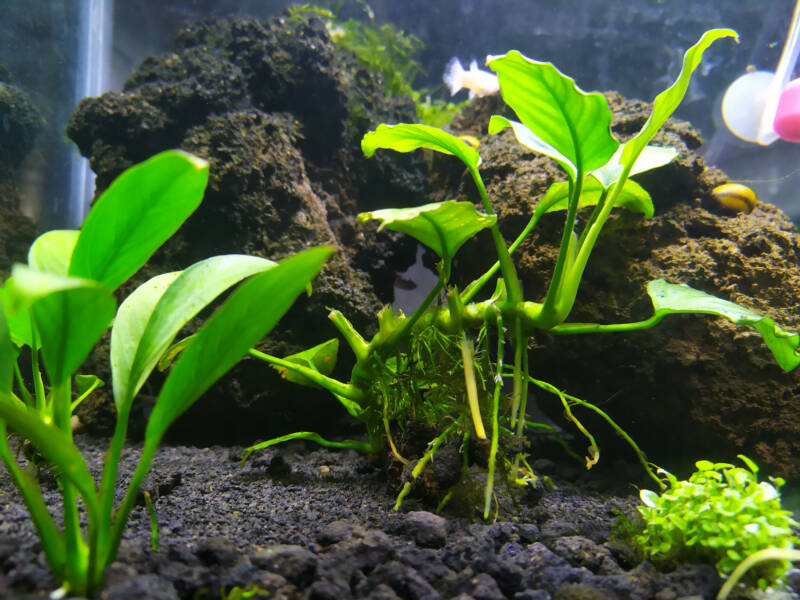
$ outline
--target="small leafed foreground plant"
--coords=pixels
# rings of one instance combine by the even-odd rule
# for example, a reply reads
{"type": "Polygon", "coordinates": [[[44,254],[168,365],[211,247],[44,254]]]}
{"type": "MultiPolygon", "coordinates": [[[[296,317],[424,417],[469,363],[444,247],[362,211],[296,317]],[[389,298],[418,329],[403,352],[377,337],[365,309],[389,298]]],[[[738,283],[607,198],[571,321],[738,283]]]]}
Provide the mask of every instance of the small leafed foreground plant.
{"type": "MultiPolygon", "coordinates": [[[[308,439],[327,446],[379,453],[386,445],[397,460],[407,465],[411,472],[397,499],[396,509],[442,444],[458,447],[463,457],[462,480],[466,486],[469,461],[481,455],[487,471],[482,514],[489,518],[497,465],[512,483],[536,482],[524,454],[526,426],[532,425],[525,416],[529,385],[534,385],[559,398],[567,417],[588,440],[587,469],[600,459],[597,444],[572,411],[576,406],[596,412],[629,442],[654,480],[662,485],[633,441],[600,409],[530,375],[527,345],[537,330],[553,335],[624,332],[650,328],[667,315],[678,313],[706,313],[758,329],[782,368],[788,371],[800,363],[796,350],[800,337],[783,331],[774,322],[743,307],[682,285],[656,280],[646,286],[655,312],[645,321],[619,324],[567,323],[590,254],[612,210],[622,207],[651,217],[654,211],[650,195],[628,176],[666,164],[677,155],[674,149],[647,145],[678,106],[707,47],[720,38],[737,36],[731,29],[709,30],[684,56],[682,69],[674,84],[655,98],[652,113],[635,137],[621,145],[610,132],[612,115],[604,95],[584,92],[551,64],[534,61],[515,51],[487,59],[488,67],[496,72],[504,101],[518,114],[519,122],[493,115],[489,125],[490,134],[511,127],[519,142],[558,161],[569,181],[554,184],[540,200],[525,228],[509,247],[501,236],[492,206],[478,168],[481,160],[476,149],[444,130],[421,124],[382,125],[364,136],[361,147],[368,157],[381,148],[404,152],[424,148],[455,156],[464,163],[479,192],[484,212],[479,212],[471,202],[449,201],[410,208],[381,210],[360,215],[361,220],[379,219],[381,226],[413,236],[439,256],[437,284],[409,317],[385,307],[378,316],[379,330],[369,342],[363,338],[340,311],[332,310],[330,318],[355,355],[356,362],[348,383],[330,378],[338,345],[336,338],[293,356],[279,358],[251,350],[251,354],[268,362],[294,382],[329,389],[350,414],[364,423],[368,441],[329,441],[313,432],[299,432],[255,444],[245,454],[291,439],[308,439]],[[524,299],[512,255],[544,214],[564,210],[566,217],[558,256],[545,298],[539,302],[524,299]],[[463,290],[448,286],[453,256],[466,241],[484,228],[490,231],[497,260],[493,267],[463,290]],[[392,436],[411,420],[426,421],[439,431],[416,464],[401,454],[392,436]],[[475,300],[499,270],[493,293],[475,300]],[[582,209],[592,211],[581,230],[577,216],[582,209]],[[504,395],[505,381],[510,380],[510,396],[504,395]]],[[[451,498],[452,490],[441,498],[441,506],[451,498]]]]}
{"type": "Polygon", "coordinates": [[[743,560],[759,552],[770,551],[769,561],[758,564],[747,573],[744,582],[763,588],[781,582],[792,558],[794,544],[799,541],[792,530],[799,525],[791,516],[791,512],[781,508],[779,488],[785,483],[779,478],[758,482],[758,467],[746,456],[738,455],[747,468],[701,460],[696,463],[697,471],[683,482],[664,470],[658,472],[664,477],[667,488],[661,495],[651,490],[640,490],[640,497],[644,505],[637,507],[642,519],[638,533],[629,537],[642,554],[656,564],[673,567],[681,563],[712,563],[721,577],[728,578],[743,560]]]}
{"type": "Polygon", "coordinates": [[[199,262],[182,271],[158,275],[138,287],[117,309],[113,291],[134,274],[199,205],[208,179],[208,166],[203,159],[169,150],[121,174],[93,206],[80,231],[55,230],[41,235],[30,248],[27,265],[15,265],[0,293],[0,456],[29,510],[49,566],[63,584],[63,591],[90,597],[101,588],[105,569],[115,558],[125,525],[160,441],[172,422],[267,333],[321,268],[332,249],[324,247],[309,250],[276,263],[262,258],[239,255],[216,256],[199,262]],[[117,420],[98,487],[72,439],[71,413],[79,399],[72,400],[73,375],[112,322],[110,356],[117,420]],[[246,279],[196,333],[192,346],[176,361],[164,383],[148,421],[141,456],[120,504],[115,507],[119,463],[134,397],[180,329],[226,289],[246,279]],[[7,427],[38,452],[37,456],[52,468],[63,499],[63,524],[60,528],[47,508],[32,467],[22,468],[9,445],[7,427]],[[32,392],[28,388],[17,360],[23,349],[32,365],[32,392]]]}

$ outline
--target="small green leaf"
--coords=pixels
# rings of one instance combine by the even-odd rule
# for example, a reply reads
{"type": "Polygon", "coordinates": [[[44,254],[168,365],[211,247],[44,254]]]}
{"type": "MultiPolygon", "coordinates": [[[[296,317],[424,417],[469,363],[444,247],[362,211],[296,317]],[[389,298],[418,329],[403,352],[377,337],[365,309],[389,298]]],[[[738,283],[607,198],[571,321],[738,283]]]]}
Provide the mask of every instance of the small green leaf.
{"type": "Polygon", "coordinates": [[[471,202],[446,201],[403,209],[387,209],[359,214],[358,218],[363,222],[373,219],[381,221],[381,228],[386,227],[392,230],[408,234],[436,252],[440,257],[450,260],[464,243],[478,232],[493,225],[496,221],[496,217],[483,214],[477,211],[471,202]]]}
{"type": "Polygon", "coordinates": [[[421,148],[426,148],[447,154],[455,155],[471,169],[476,169],[480,162],[480,157],[477,151],[461,139],[443,130],[429,125],[400,123],[395,125],[380,124],[377,129],[364,135],[361,144],[362,150],[366,157],[371,157],[377,149],[390,149],[400,152],[408,152],[421,148]]]}
{"type": "Polygon", "coordinates": [[[561,165],[567,172],[572,180],[576,179],[577,169],[574,163],[555,148],[537,136],[525,125],[517,121],[511,120],[499,115],[493,115],[490,119],[487,133],[496,134],[508,127],[511,127],[518,141],[527,147],[535,151],[550,157],[561,165]]]}
{"type": "Polygon", "coordinates": [[[523,124],[538,138],[561,154],[580,171],[587,172],[600,167],[607,163],[620,144],[611,134],[610,127],[613,116],[602,93],[585,93],[577,87],[573,79],[563,74],[553,64],[531,60],[514,49],[503,56],[487,58],[487,65],[497,73],[503,99],[515,112],[523,124]]]}
{"type": "Polygon", "coordinates": [[[74,378],[75,386],[76,390],[79,395],[83,394],[93,388],[105,387],[104,381],[94,375],[88,374],[76,374],[74,378]]]}
{"type": "Polygon", "coordinates": [[[39,236],[30,247],[28,254],[28,265],[40,270],[62,275],[66,275],[74,247],[80,232],[76,230],[51,230],[39,236]]]}
{"type": "Polygon", "coordinates": [[[653,102],[653,111],[636,137],[626,143],[621,158],[622,164],[628,164],[636,159],[640,153],[675,110],[683,99],[689,85],[692,74],[699,65],[706,49],[716,40],[726,37],[732,37],[738,41],[738,36],[736,32],[730,29],[713,29],[704,33],[698,42],[686,51],[681,71],[673,85],[658,95],[653,102]]]}
{"type": "Polygon", "coordinates": [[[270,331],[321,268],[333,251],[331,247],[317,247],[287,258],[274,267],[247,280],[234,292],[197,333],[195,339],[175,363],[159,395],[147,426],[145,437],[145,445],[158,444],[170,424],[191,405],[204,392],[270,331]]]}
{"type": "Polygon", "coordinates": [[[222,255],[200,261],[183,271],[159,275],[142,284],[123,303],[118,310],[111,336],[111,361],[115,402],[119,411],[126,411],[138,391],[182,327],[220,294],[246,277],[274,267],[277,263],[262,258],[242,255],[222,255]]]}
{"type": "MultiPolygon", "coordinates": [[[[678,154],[677,148],[669,147],[652,146],[648,145],[643,150],[637,159],[629,175],[631,176],[666,165],[674,159],[678,154]]],[[[607,188],[611,187],[619,178],[622,172],[623,167],[620,161],[625,146],[623,144],[605,165],[595,170],[590,173],[595,177],[607,188]]]]}
{"type": "MultiPolygon", "coordinates": [[[[306,350],[287,356],[284,360],[305,366],[327,376],[331,374],[336,365],[339,343],[336,337],[306,350]]],[[[285,367],[273,364],[272,366],[287,380],[294,383],[310,387],[321,387],[302,374],[291,371],[285,367]]]]}
{"type": "Polygon", "coordinates": [[[41,350],[47,372],[53,385],[63,383],[79,367],[101,335],[111,323],[116,305],[113,295],[107,288],[93,281],[38,271],[23,265],[15,265],[12,271],[10,294],[12,304],[18,308],[30,308],[41,340],[41,350]]]}
{"type": "Polygon", "coordinates": [[[206,161],[181,151],[167,151],[159,154],[127,170],[118,177],[97,201],[84,222],[70,261],[69,275],[98,281],[110,289],[115,289],[142,266],[148,259],[180,226],[201,202],[208,177],[208,165],[206,161]]]}
{"type": "MultiPolygon", "coordinates": [[[[617,197],[616,206],[625,208],[631,211],[644,214],[648,219],[654,215],[654,207],[649,193],[637,183],[627,179],[621,192],[617,197]]],[[[569,198],[569,184],[565,182],[555,182],[540,200],[535,210],[535,215],[567,209],[569,198]]],[[[578,205],[578,209],[596,205],[599,201],[605,189],[603,185],[591,175],[585,181],[578,205]]]]}
{"type": "Polygon", "coordinates": [[[656,280],[648,283],[647,291],[652,300],[656,316],[679,313],[696,313],[716,315],[724,317],[736,324],[752,326],[759,332],[778,363],[784,371],[789,371],[800,365],[800,354],[797,349],[800,344],[800,335],[783,330],[771,319],[739,305],[702,292],[683,284],[671,284],[663,280],[656,280]]]}

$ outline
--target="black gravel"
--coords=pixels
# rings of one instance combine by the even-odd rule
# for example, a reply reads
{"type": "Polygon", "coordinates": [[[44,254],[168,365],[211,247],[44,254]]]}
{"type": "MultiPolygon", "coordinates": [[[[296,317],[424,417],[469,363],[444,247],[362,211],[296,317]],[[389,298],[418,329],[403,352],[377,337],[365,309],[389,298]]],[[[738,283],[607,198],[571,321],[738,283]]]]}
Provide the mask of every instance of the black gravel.
{"type": "MultiPolygon", "coordinates": [[[[489,523],[460,516],[436,515],[408,502],[408,512],[393,512],[394,497],[386,485],[383,470],[355,452],[327,450],[301,444],[291,444],[258,454],[243,468],[237,463],[242,448],[163,447],[157,455],[147,487],[154,496],[159,526],[158,551],[151,550],[149,517],[142,506],[134,509],[117,560],[109,569],[101,599],[162,600],[220,598],[234,587],[258,586],[263,592],[255,598],[337,600],[354,598],[426,600],[448,598],[484,600],[689,599],[714,598],[721,583],[712,567],[685,565],[670,573],[659,573],[648,562],[638,563],[627,546],[610,538],[614,521],[621,512],[631,514],[636,497],[583,490],[564,483],[536,498],[532,495],[501,503],[501,517],[489,523]]],[[[49,573],[27,513],[5,472],[0,476],[0,598],[44,598],[59,585],[49,573]]],[[[79,436],[77,440],[94,473],[100,468],[107,442],[79,436]]],[[[126,451],[122,473],[131,473],[137,448],[126,451]]],[[[58,491],[52,484],[45,494],[48,505],[59,507],[58,491]]]]}

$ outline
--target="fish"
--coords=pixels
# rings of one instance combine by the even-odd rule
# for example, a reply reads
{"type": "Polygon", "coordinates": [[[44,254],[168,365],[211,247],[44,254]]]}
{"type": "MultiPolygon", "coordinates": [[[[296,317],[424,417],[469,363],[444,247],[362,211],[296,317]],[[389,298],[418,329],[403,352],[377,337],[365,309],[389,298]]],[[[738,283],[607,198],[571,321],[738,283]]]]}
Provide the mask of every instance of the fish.
{"type": "Polygon", "coordinates": [[[450,90],[451,96],[455,94],[462,89],[469,89],[469,98],[480,97],[497,93],[499,90],[499,85],[497,76],[490,72],[479,69],[476,60],[472,60],[469,66],[469,70],[465,70],[457,57],[453,57],[448,63],[443,76],[443,80],[450,90]]]}
{"type": "Polygon", "coordinates": [[[735,212],[740,212],[751,213],[757,205],[758,201],[755,192],[751,189],[741,184],[731,183],[727,183],[716,187],[712,191],[712,197],[720,206],[735,212]]]}

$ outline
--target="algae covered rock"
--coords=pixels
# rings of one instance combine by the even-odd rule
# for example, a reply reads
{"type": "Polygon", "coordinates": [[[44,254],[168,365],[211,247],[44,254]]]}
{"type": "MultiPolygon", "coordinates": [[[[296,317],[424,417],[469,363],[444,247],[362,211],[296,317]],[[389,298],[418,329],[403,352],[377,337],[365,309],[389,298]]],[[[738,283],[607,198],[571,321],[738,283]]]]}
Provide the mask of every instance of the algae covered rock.
{"type": "MultiPolygon", "coordinates": [[[[387,204],[408,205],[422,202],[427,186],[422,159],[413,156],[385,157],[378,161],[364,160],[359,145],[362,134],[382,121],[414,119],[414,102],[387,98],[382,82],[333,45],[322,21],[281,17],[265,21],[251,19],[207,20],[189,26],[178,34],[175,52],[145,59],[120,91],[82,100],[68,126],[68,132],[97,174],[98,194],[125,168],[165,148],[182,148],[209,160],[211,174],[204,202],[176,235],[151,260],[134,286],[153,273],[177,269],[212,254],[247,253],[278,260],[307,247],[328,243],[338,249],[314,284],[314,294],[298,302],[262,347],[280,356],[293,353],[337,335],[327,318],[328,306],[342,310],[361,331],[369,332],[376,327],[375,315],[383,303],[392,301],[393,272],[403,270],[414,261],[415,245],[399,236],[377,239],[354,216],[359,211],[387,204]]],[[[246,441],[299,427],[331,431],[342,410],[327,394],[283,383],[268,365],[246,360],[175,426],[176,436],[195,441],[246,441]]],[[[98,426],[111,407],[107,397],[86,405],[82,417],[98,426]]],[[[344,375],[349,369],[348,349],[342,349],[339,366],[344,375]]],[[[103,370],[102,354],[89,367],[103,370]]]]}

